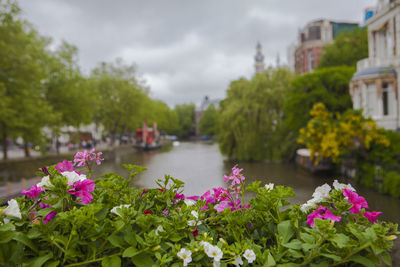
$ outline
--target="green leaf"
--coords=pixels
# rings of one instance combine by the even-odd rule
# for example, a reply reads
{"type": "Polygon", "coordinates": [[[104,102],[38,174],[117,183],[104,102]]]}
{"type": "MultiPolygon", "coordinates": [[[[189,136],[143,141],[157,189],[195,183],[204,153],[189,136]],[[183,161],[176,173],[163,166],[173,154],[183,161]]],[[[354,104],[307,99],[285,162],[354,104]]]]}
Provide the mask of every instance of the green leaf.
{"type": "Polygon", "coordinates": [[[332,240],[339,248],[343,248],[347,246],[350,239],[346,235],[342,234],[336,234],[332,239],[332,240]]]}
{"type": "Polygon", "coordinates": [[[124,250],[123,255],[122,253],[122,257],[129,257],[129,258],[134,256],[140,253],[142,251],[138,251],[135,247],[132,246],[124,250]]]}
{"type": "Polygon", "coordinates": [[[375,265],[372,261],[367,258],[360,255],[353,255],[350,259],[350,261],[356,262],[362,264],[364,266],[370,267],[374,267],[375,265]]]}
{"type": "Polygon", "coordinates": [[[0,228],[0,232],[9,231],[13,230],[14,228],[15,230],[15,226],[11,223],[6,223],[8,224],[1,225],[0,228]]]}
{"type": "Polygon", "coordinates": [[[294,241],[293,239],[290,243],[282,244],[282,246],[292,249],[298,250],[301,249],[302,245],[302,242],[296,239],[294,241]]]}
{"type": "Polygon", "coordinates": [[[292,228],[291,222],[289,219],[278,224],[277,229],[278,229],[278,233],[283,239],[283,243],[287,243],[293,235],[294,233],[293,226],[292,228]]]}
{"type": "Polygon", "coordinates": [[[121,265],[121,260],[119,256],[115,255],[113,256],[105,256],[102,261],[102,266],[105,267],[120,267],[121,265]]]}
{"type": "Polygon", "coordinates": [[[315,243],[315,239],[312,235],[305,233],[300,233],[300,238],[305,242],[311,244],[315,243]]]}
{"type": "Polygon", "coordinates": [[[383,252],[381,255],[381,257],[384,263],[389,266],[392,266],[392,262],[390,254],[386,252],[383,252]]]}
{"type": "Polygon", "coordinates": [[[107,238],[112,245],[116,247],[120,247],[120,248],[124,247],[124,242],[121,237],[118,237],[120,236],[113,234],[115,235],[112,235],[107,238]]]}
{"type": "Polygon", "coordinates": [[[297,267],[301,266],[300,264],[290,263],[285,263],[283,264],[278,264],[277,267],[297,267]]]}
{"type": "Polygon", "coordinates": [[[132,258],[132,262],[137,266],[144,267],[149,267],[153,265],[154,263],[154,262],[151,256],[148,254],[144,252],[137,255],[132,258]]]}
{"type": "Polygon", "coordinates": [[[9,231],[7,232],[1,233],[0,238],[0,243],[7,243],[12,240],[15,234],[15,232],[13,231],[9,231]]]}
{"type": "Polygon", "coordinates": [[[321,256],[323,256],[331,259],[335,261],[340,261],[342,258],[339,256],[331,254],[325,253],[321,253],[321,256]]]}
{"type": "Polygon", "coordinates": [[[51,251],[50,253],[36,258],[37,259],[33,259],[29,264],[30,267],[40,267],[44,265],[47,261],[53,258],[53,254],[51,251]]]}
{"type": "Polygon", "coordinates": [[[107,215],[108,211],[108,209],[107,208],[103,208],[95,214],[95,217],[99,220],[104,220],[107,215]]]}
{"type": "Polygon", "coordinates": [[[14,235],[13,239],[22,243],[32,249],[33,251],[38,252],[37,248],[36,247],[32,241],[28,238],[27,237],[27,236],[20,232],[18,232],[14,235]]]}
{"type": "Polygon", "coordinates": [[[52,261],[48,262],[43,266],[48,267],[55,267],[59,266],[60,261],[56,260],[58,261],[52,261]]]}
{"type": "Polygon", "coordinates": [[[273,257],[269,251],[268,255],[266,264],[268,264],[265,266],[275,266],[276,264],[276,263],[273,257]]]}

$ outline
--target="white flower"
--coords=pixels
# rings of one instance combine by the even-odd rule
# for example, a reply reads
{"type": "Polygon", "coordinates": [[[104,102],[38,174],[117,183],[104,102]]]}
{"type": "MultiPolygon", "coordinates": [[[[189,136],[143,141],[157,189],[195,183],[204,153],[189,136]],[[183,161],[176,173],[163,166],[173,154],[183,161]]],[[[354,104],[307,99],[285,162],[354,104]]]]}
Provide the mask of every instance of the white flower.
{"type": "Polygon", "coordinates": [[[210,243],[203,241],[201,241],[200,244],[203,248],[206,254],[208,255],[209,252],[212,246],[210,243]]]}
{"type": "Polygon", "coordinates": [[[196,218],[197,220],[198,218],[198,212],[194,211],[191,211],[192,216],[196,218]]]}
{"type": "Polygon", "coordinates": [[[215,261],[214,259],[213,266],[214,267],[220,267],[220,261],[215,261]]]}
{"type": "Polygon", "coordinates": [[[195,201],[190,199],[185,199],[184,202],[187,206],[191,206],[195,205],[195,201]]]}
{"type": "Polygon", "coordinates": [[[163,232],[164,230],[162,226],[160,224],[155,231],[155,234],[158,235],[159,235],[159,232],[163,232]]]}
{"type": "Polygon", "coordinates": [[[112,208],[110,211],[115,214],[122,217],[120,213],[119,214],[119,210],[123,207],[128,208],[132,205],[126,204],[124,205],[120,205],[112,208]]]}
{"type": "Polygon", "coordinates": [[[353,192],[357,192],[356,191],[352,186],[351,184],[346,184],[348,185],[340,183],[336,180],[334,180],[333,185],[334,189],[339,190],[345,189],[349,189],[353,191],[353,192]]]}
{"type": "Polygon", "coordinates": [[[48,176],[44,176],[41,181],[42,182],[40,182],[36,185],[39,187],[47,186],[48,187],[54,186],[53,185],[50,180],[50,177],[48,176]]]}
{"type": "Polygon", "coordinates": [[[316,188],[313,194],[313,196],[316,202],[319,202],[327,198],[329,198],[329,192],[331,191],[331,187],[327,184],[325,184],[316,188]]]}
{"type": "Polygon", "coordinates": [[[310,200],[308,200],[307,203],[303,204],[300,209],[305,213],[311,208],[315,206],[315,202],[314,201],[316,200],[312,199],[310,200]]]}
{"type": "Polygon", "coordinates": [[[15,199],[12,199],[8,201],[8,207],[3,210],[2,213],[4,215],[8,216],[12,216],[20,219],[22,218],[20,210],[18,203],[15,199]]]}
{"type": "Polygon", "coordinates": [[[274,186],[274,184],[272,183],[268,183],[270,184],[265,184],[265,187],[267,191],[272,190],[273,190],[274,186]]]}
{"type": "Polygon", "coordinates": [[[218,246],[209,245],[208,244],[207,249],[205,245],[204,248],[204,250],[209,257],[214,259],[214,261],[218,261],[219,262],[223,256],[223,252],[221,250],[218,246]]]}
{"type": "Polygon", "coordinates": [[[183,259],[183,266],[188,266],[186,265],[192,261],[191,254],[192,254],[191,251],[186,249],[182,248],[177,254],[178,257],[182,259],[183,259]]]}
{"type": "Polygon", "coordinates": [[[243,255],[247,260],[250,264],[251,263],[256,259],[256,256],[253,250],[247,249],[243,255]]]}
{"type": "Polygon", "coordinates": [[[199,221],[198,222],[194,220],[190,220],[186,223],[188,223],[188,226],[195,226],[203,224],[199,221]]]}
{"type": "Polygon", "coordinates": [[[233,264],[238,267],[238,266],[243,265],[243,262],[241,257],[239,256],[234,260],[233,264]]]}
{"type": "Polygon", "coordinates": [[[65,171],[65,172],[60,173],[64,176],[67,177],[68,181],[68,183],[72,184],[78,181],[81,181],[86,180],[86,175],[82,174],[80,175],[74,171],[72,172],[65,171]]]}

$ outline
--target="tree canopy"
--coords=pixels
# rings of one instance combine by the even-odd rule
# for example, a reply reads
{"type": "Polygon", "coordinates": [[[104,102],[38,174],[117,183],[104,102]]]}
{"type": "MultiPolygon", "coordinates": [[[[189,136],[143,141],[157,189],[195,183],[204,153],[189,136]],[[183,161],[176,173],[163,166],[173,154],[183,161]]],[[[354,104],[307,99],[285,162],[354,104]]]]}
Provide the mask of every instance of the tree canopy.
{"type": "Polygon", "coordinates": [[[277,148],[276,140],[279,126],[283,117],[283,111],[282,106],[284,101],[284,97],[287,92],[292,75],[289,70],[284,68],[276,69],[269,68],[266,72],[258,74],[250,80],[242,78],[231,83],[227,93],[227,98],[221,102],[219,144],[222,152],[232,158],[236,158],[240,160],[251,160],[274,159],[277,148]]]}
{"type": "Polygon", "coordinates": [[[340,32],[332,44],[328,44],[324,49],[322,56],[319,63],[318,68],[322,68],[338,66],[356,66],[357,61],[368,57],[368,42],[367,27],[362,28],[355,28],[351,30],[345,31],[340,32]]]}

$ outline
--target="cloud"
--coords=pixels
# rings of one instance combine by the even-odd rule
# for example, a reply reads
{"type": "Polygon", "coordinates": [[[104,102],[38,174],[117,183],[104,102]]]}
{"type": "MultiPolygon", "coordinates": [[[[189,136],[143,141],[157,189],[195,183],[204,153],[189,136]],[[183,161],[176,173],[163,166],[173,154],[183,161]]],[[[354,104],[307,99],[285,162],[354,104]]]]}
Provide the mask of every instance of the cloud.
{"type": "Polygon", "coordinates": [[[243,76],[250,78],[254,74],[253,58],[257,41],[262,44],[266,65],[274,64],[278,53],[283,63],[286,58],[287,47],[296,40],[298,29],[304,26],[308,21],[324,17],[337,20],[361,21],[363,8],[376,4],[376,0],[309,0],[305,1],[291,0],[255,0],[251,1],[221,0],[184,1],[180,0],[157,1],[123,0],[112,1],[104,0],[43,0],[39,1],[21,0],[22,16],[32,23],[44,35],[53,37],[56,43],[65,40],[77,46],[80,53],[80,63],[86,74],[101,61],[111,61],[118,57],[122,57],[126,63],[137,63],[139,73],[151,88],[151,95],[155,98],[165,101],[171,106],[185,102],[200,103],[205,95],[215,98],[223,98],[230,82],[243,76]]]}

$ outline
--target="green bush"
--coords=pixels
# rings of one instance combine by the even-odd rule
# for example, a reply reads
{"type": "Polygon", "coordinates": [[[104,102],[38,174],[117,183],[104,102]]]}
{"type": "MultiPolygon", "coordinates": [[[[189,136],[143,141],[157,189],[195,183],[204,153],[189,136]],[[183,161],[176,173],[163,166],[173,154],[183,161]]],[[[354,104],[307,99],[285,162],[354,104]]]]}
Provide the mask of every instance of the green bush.
{"type": "Polygon", "coordinates": [[[388,172],[384,177],[384,188],[385,192],[395,197],[399,198],[400,196],[400,173],[395,172],[391,171],[393,172],[388,172]]]}
{"type": "Polygon", "coordinates": [[[384,263],[390,265],[391,259],[388,253],[399,233],[396,224],[376,220],[379,213],[366,211],[368,206],[365,199],[356,194],[349,185],[334,183],[334,190],[326,184],[316,189],[311,200],[302,206],[290,203],[287,199],[294,196],[292,188],[270,184],[261,187],[259,181],[244,187],[245,178],[235,165],[230,176],[224,176],[228,187],[209,190],[201,196],[183,196],[183,182],[168,176],[157,182],[158,189],[140,189],[128,186],[133,178],[145,168],[132,165],[124,165],[130,172],[129,180],[110,172],[94,181],[90,179],[92,171],[88,159],[100,163],[99,154],[84,154],[74,158],[77,166],[86,166],[88,178],[72,169],[72,163],[64,161],[63,166],[43,168],[45,176],[40,183],[29,190],[22,192],[25,196],[9,201],[8,206],[0,211],[0,266],[183,266],[227,266],[233,264],[247,266],[353,266],[359,264],[366,266],[378,266],[384,263]],[[246,204],[244,200],[245,192],[251,192],[255,196],[246,204]]]}

